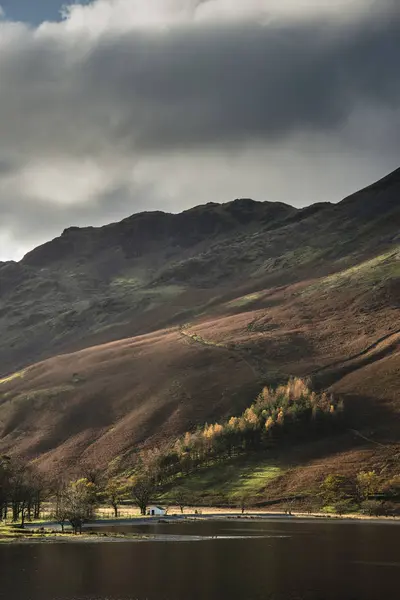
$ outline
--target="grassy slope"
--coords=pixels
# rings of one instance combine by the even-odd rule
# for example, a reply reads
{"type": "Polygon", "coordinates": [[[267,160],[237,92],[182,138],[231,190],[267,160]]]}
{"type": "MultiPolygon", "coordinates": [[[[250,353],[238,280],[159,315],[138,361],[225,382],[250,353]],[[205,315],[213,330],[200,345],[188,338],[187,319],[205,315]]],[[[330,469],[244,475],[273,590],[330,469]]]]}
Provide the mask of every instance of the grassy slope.
{"type": "Polygon", "coordinates": [[[165,486],[159,497],[160,502],[175,504],[182,493],[188,505],[224,506],[240,506],[243,499],[247,506],[262,506],[270,503],[283,504],[286,499],[298,496],[315,500],[320,485],[328,473],[338,473],[353,477],[362,470],[374,470],[381,476],[383,481],[388,480],[399,473],[400,444],[391,444],[382,449],[371,444],[367,444],[353,436],[345,434],[339,438],[281,448],[274,453],[250,455],[233,459],[203,468],[194,474],[179,477],[173,482],[165,486]]]}
{"type": "Polygon", "coordinates": [[[193,210],[188,223],[171,226],[175,217],[151,217],[150,232],[154,235],[154,219],[167,230],[156,240],[139,234],[130,221],[98,230],[68,232],[48,247],[40,248],[20,264],[0,265],[1,284],[0,325],[3,342],[1,353],[3,377],[0,381],[0,451],[14,450],[37,458],[42,465],[54,471],[74,465],[79,456],[103,463],[136,450],[143,443],[151,444],[178,435],[197,424],[240,412],[265,383],[272,383],[293,375],[311,375],[318,384],[344,396],[354,413],[354,430],[372,440],[371,444],[349,431],[343,439],[329,440],[284,453],[285,468],[279,456],[272,465],[284,470],[274,482],[284,490],[305,487],[327,469],[356,470],[361,462],[386,466],[385,444],[394,445],[399,439],[398,415],[400,403],[398,380],[400,364],[398,326],[399,296],[398,195],[391,182],[385,196],[379,188],[379,203],[374,206],[376,189],[369,190],[338,205],[303,211],[285,209],[272,219],[256,211],[271,209],[257,206],[253,218],[243,227],[243,204],[193,210]],[[26,366],[61,350],[71,353],[26,366]],[[238,222],[232,225],[232,206],[240,211],[238,222]],[[178,240],[181,230],[189,237],[178,240]]]}
{"type": "Polygon", "coordinates": [[[174,503],[179,494],[183,494],[189,504],[194,505],[204,504],[214,506],[221,504],[240,504],[242,498],[251,498],[252,504],[265,498],[265,491],[269,484],[284,473],[284,467],[279,465],[268,455],[263,456],[251,455],[231,459],[200,470],[194,474],[178,477],[173,484],[168,485],[159,498],[161,502],[174,503]]]}
{"type": "MultiPolygon", "coordinates": [[[[57,470],[60,464],[68,468],[81,455],[96,462],[107,462],[115,456],[129,453],[143,443],[151,444],[179,435],[199,423],[210,422],[242,410],[265,383],[286,378],[289,374],[304,375],[315,373],[314,377],[333,385],[333,391],[344,396],[354,415],[354,428],[373,441],[370,445],[349,431],[344,439],[327,440],[321,444],[304,445],[293,454],[284,451],[281,457],[266,457],[254,464],[254,471],[278,468],[280,476],[273,486],[279,485],[283,494],[288,490],[301,491],[329,469],[359,470],[359,461],[370,467],[385,465],[385,449],[373,443],[392,444],[399,440],[398,414],[400,406],[398,394],[398,370],[400,366],[399,338],[393,329],[398,309],[389,302],[377,313],[366,313],[356,308],[360,297],[359,282],[336,287],[325,295],[319,291],[325,284],[324,279],[280,289],[259,291],[244,304],[242,295],[236,300],[245,310],[239,310],[235,301],[229,300],[213,306],[208,312],[179,327],[104,345],[45,361],[0,383],[0,421],[3,433],[0,449],[6,451],[13,446],[33,456],[39,455],[42,465],[57,470]],[[383,336],[385,341],[374,345],[383,336]]],[[[205,473],[196,482],[211,501],[218,491],[231,497],[247,479],[246,470],[237,465],[226,470],[231,483],[221,487],[217,481],[226,469],[218,466],[216,475],[205,473]],[[239,473],[231,481],[231,472],[239,473]]],[[[259,485],[255,476],[250,491],[258,498],[271,496],[265,485],[259,485]]]]}
{"type": "Polygon", "coordinates": [[[0,421],[2,432],[0,452],[15,448],[32,456],[40,456],[40,460],[49,468],[70,467],[82,454],[96,461],[110,461],[113,457],[133,451],[138,444],[154,442],[191,428],[198,422],[242,409],[254,396],[259,386],[251,369],[241,358],[228,351],[194,344],[182,336],[178,330],[166,331],[117,342],[52,359],[26,369],[23,377],[11,379],[0,385],[0,421]]]}

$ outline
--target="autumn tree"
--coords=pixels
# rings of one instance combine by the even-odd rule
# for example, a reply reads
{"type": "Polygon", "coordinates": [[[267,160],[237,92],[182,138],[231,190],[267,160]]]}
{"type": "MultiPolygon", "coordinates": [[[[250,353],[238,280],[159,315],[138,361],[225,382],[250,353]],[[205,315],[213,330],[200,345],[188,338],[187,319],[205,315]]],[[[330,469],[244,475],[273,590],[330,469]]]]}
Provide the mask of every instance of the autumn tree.
{"type": "Polygon", "coordinates": [[[382,486],[382,492],[389,497],[398,498],[400,498],[400,475],[395,475],[395,476],[385,482],[382,486]]]}
{"type": "Polygon", "coordinates": [[[367,500],[371,496],[377,493],[379,485],[379,478],[375,471],[361,471],[357,476],[357,489],[359,497],[362,501],[367,500]]]}
{"type": "Polygon", "coordinates": [[[357,491],[355,483],[351,478],[338,474],[330,474],[325,478],[320,487],[320,496],[324,505],[333,505],[339,514],[345,513],[357,497],[357,491]]]}

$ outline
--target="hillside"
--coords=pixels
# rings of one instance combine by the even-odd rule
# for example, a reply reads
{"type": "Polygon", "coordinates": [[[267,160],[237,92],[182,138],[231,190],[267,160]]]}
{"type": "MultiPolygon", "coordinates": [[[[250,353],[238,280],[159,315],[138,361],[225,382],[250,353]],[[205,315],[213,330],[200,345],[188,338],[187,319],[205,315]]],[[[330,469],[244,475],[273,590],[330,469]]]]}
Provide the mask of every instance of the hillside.
{"type": "Polygon", "coordinates": [[[143,213],[101,228],[68,228],[60,237],[30,252],[20,263],[0,263],[0,331],[2,336],[0,394],[0,452],[18,452],[39,460],[39,464],[51,470],[70,469],[81,458],[103,464],[118,456],[127,456],[143,444],[153,445],[181,434],[199,424],[242,412],[264,385],[285,381],[292,375],[311,376],[316,387],[331,390],[344,398],[352,418],[352,430],[337,438],[286,451],[289,463],[297,465],[287,485],[296,487],[295,480],[317,460],[319,467],[311,472],[322,473],[327,464],[383,464],[383,455],[399,453],[400,369],[400,169],[379,182],[337,204],[316,204],[301,210],[287,205],[241,199],[222,205],[211,203],[179,214],[143,213]]]}

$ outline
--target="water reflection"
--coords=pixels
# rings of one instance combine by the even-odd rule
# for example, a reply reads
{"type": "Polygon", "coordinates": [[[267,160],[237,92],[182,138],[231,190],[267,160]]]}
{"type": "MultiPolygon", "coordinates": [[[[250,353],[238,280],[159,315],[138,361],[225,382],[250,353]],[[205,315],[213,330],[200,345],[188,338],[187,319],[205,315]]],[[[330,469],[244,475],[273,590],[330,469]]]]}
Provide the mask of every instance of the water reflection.
{"type": "Polygon", "coordinates": [[[218,539],[207,539],[194,543],[174,541],[71,544],[57,544],[0,546],[0,599],[11,600],[225,600],[379,600],[395,597],[400,573],[398,544],[400,525],[344,524],[333,523],[263,522],[235,522],[231,521],[148,526],[136,530],[153,534],[205,537],[222,536],[218,539]]]}

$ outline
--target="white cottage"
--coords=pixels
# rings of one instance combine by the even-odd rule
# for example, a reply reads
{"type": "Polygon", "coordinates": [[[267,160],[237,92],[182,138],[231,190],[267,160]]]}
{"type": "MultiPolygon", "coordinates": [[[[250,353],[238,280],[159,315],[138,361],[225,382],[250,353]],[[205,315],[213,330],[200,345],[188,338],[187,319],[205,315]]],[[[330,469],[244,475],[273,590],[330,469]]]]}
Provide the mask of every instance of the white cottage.
{"type": "Polygon", "coordinates": [[[166,509],[160,506],[149,506],[147,510],[147,514],[150,516],[165,516],[167,511],[166,510],[166,509]]]}

